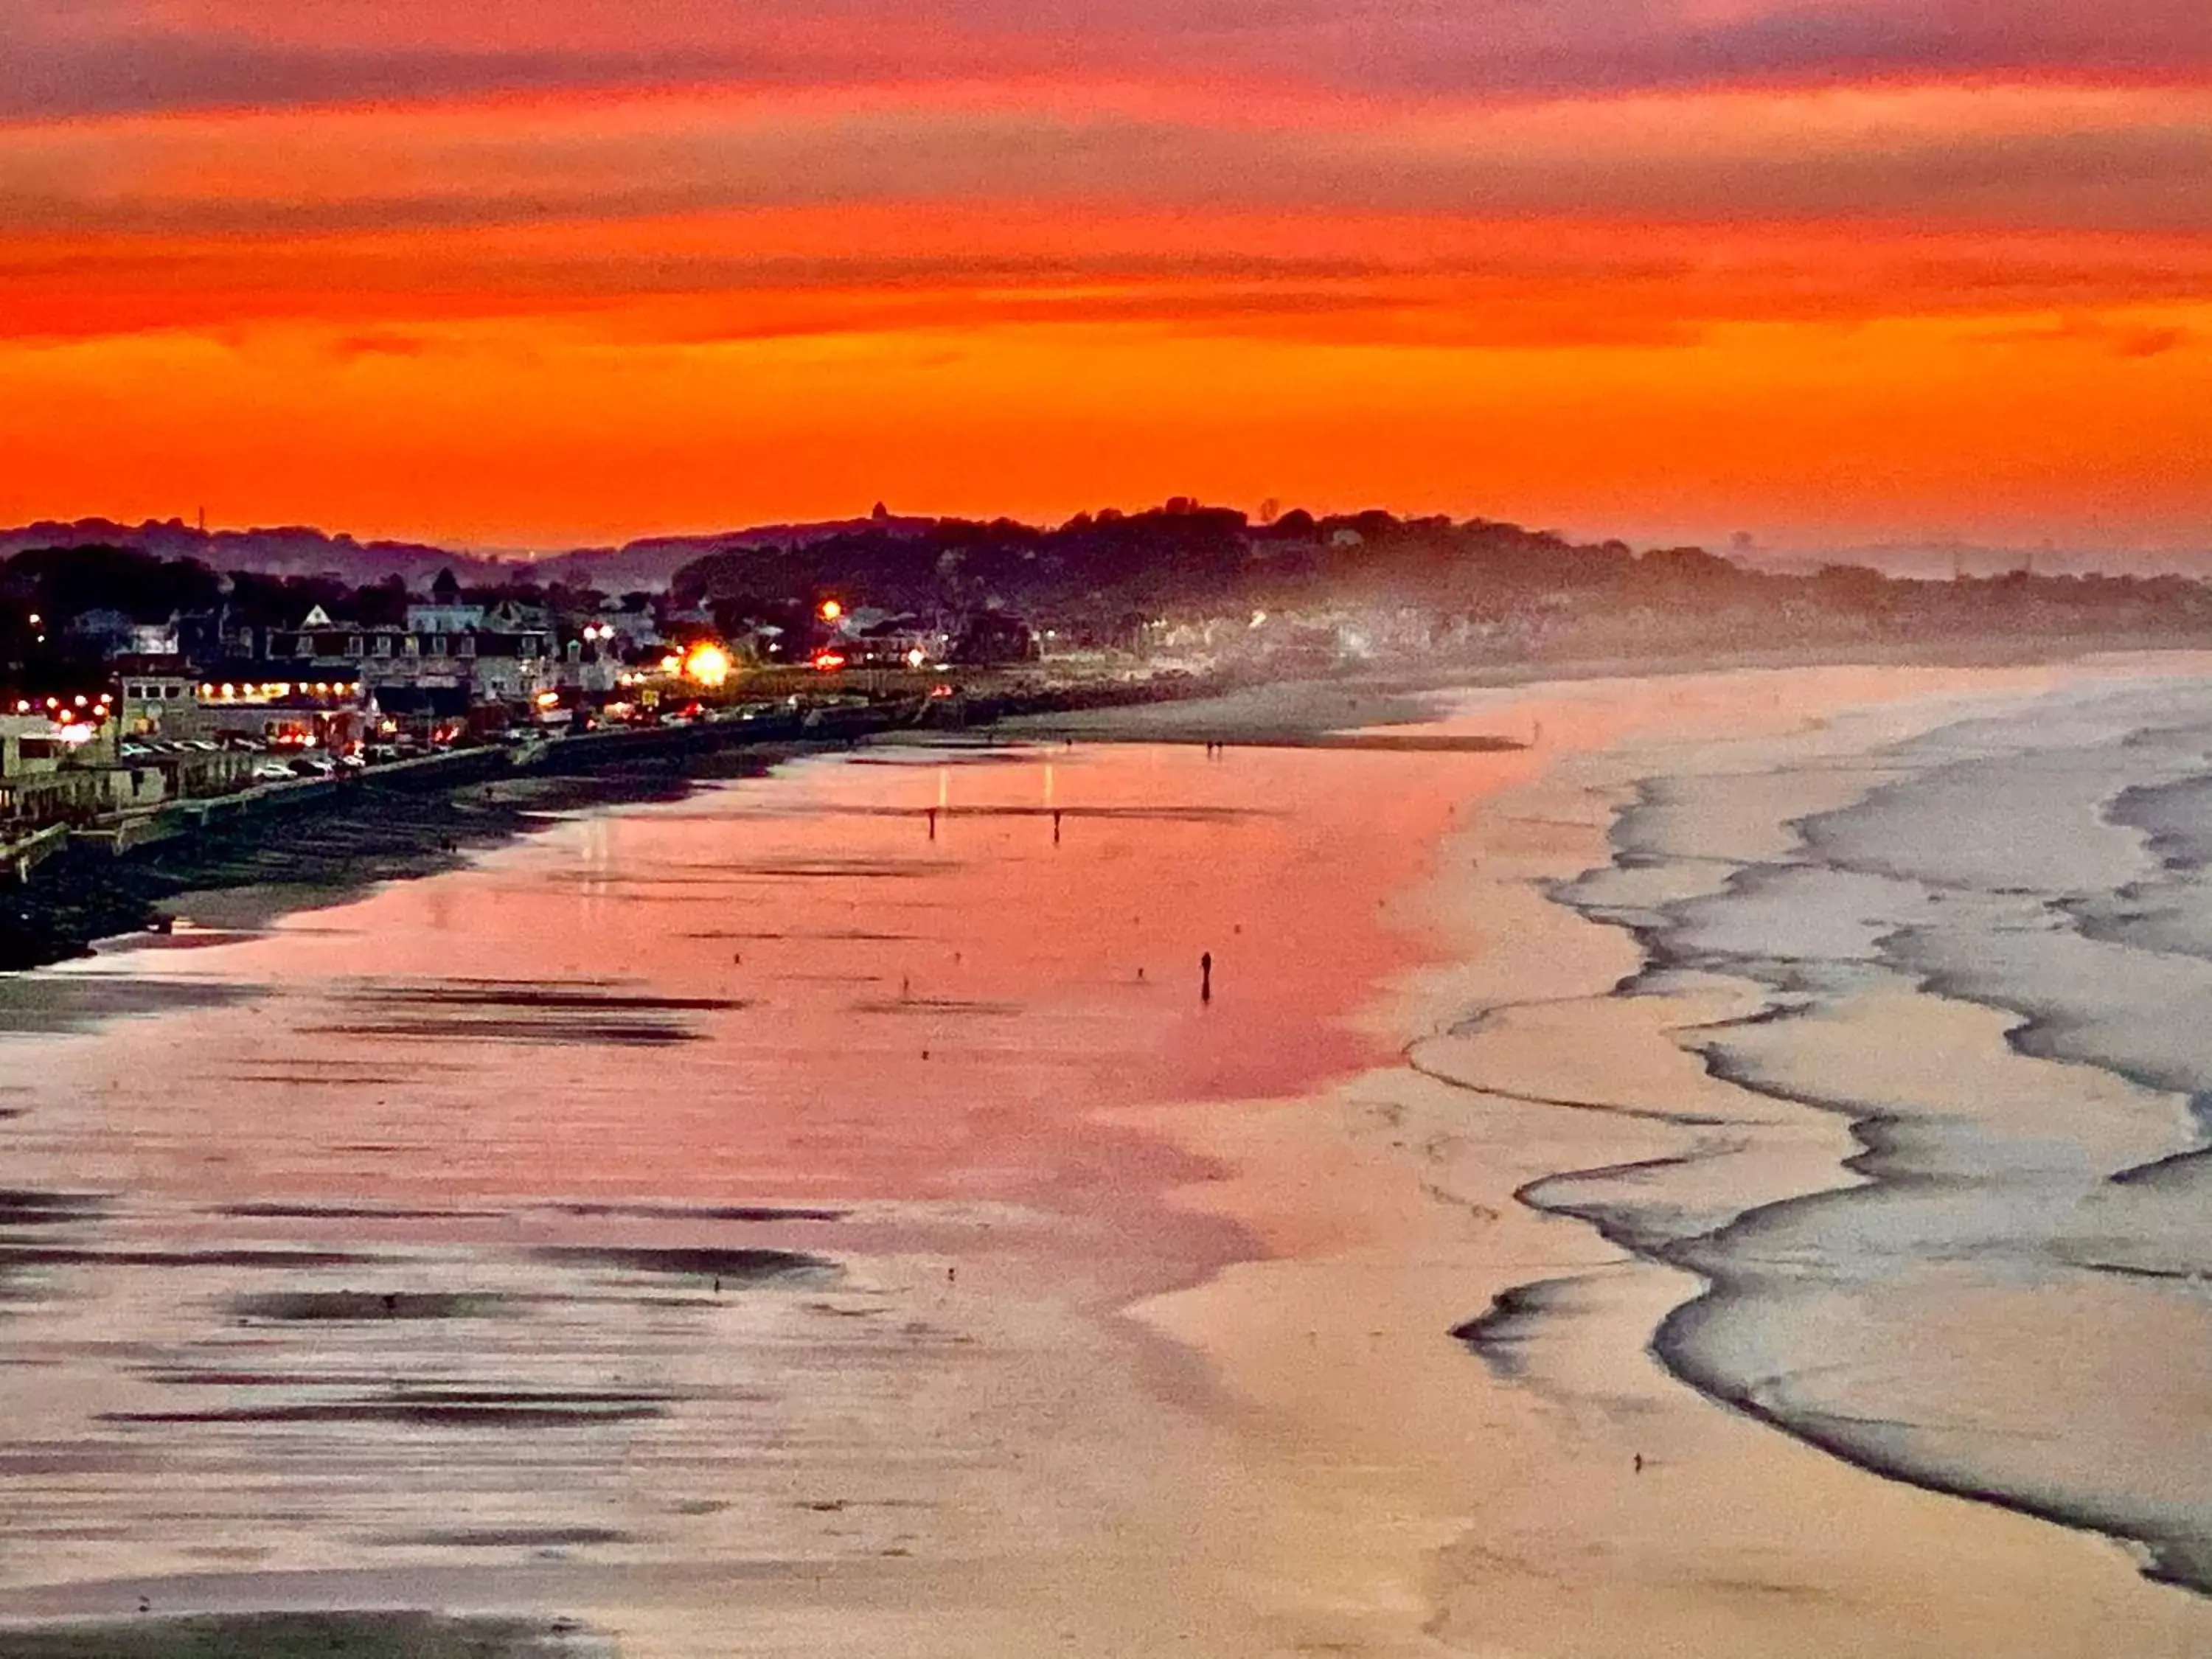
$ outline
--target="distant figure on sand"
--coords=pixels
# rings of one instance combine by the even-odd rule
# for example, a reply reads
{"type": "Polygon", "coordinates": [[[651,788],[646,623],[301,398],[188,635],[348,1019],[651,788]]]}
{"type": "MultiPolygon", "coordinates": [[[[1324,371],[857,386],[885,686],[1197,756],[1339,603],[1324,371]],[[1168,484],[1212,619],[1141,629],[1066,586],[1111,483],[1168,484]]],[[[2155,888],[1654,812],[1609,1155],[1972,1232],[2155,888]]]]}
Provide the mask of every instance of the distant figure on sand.
{"type": "Polygon", "coordinates": [[[1211,1003],[1211,979],[1212,959],[1210,951],[1202,952],[1200,960],[1201,974],[1201,1002],[1211,1003]]]}

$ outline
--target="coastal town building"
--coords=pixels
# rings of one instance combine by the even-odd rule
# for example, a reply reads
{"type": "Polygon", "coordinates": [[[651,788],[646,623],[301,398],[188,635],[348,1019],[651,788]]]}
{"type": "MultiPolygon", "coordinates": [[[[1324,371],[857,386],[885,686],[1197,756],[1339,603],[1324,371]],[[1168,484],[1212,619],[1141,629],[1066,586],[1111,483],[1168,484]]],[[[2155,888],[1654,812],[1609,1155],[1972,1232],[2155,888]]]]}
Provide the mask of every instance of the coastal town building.
{"type": "Polygon", "coordinates": [[[271,678],[270,665],[246,663],[207,669],[195,688],[195,718],[200,733],[218,742],[243,739],[269,748],[349,754],[360,747],[369,733],[368,702],[360,678],[343,674],[321,678],[271,678]]]}
{"type": "Polygon", "coordinates": [[[361,681],[374,688],[400,686],[461,688],[476,702],[527,702],[556,684],[559,663],[552,647],[552,623],[542,611],[505,605],[410,607],[410,617],[436,626],[367,625],[337,622],[318,606],[294,629],[270,632],[261,678],[268,678],[281,664],[294,681],[325,682],[340,678],[361,681]]]}
{"type": "Polygon", "coordinates": [[[174,654],[125,656],[110,664],[115,677],[118,718],[122,736],[187,739],[201,736],[204,728],[198,717],[198,676],[185,659],[174,654]]]}
{"type": "Polygon", "coordinates": [[[119,757],[116,726],[101,700],[50,698],[51,707],[34,706],[28,699],[18,699],[0,718],[0,837],[8,840],[20,828],[57,823],[89,823],[107,814],[158,805],[168,790],[159,767],[127,762],[119,757]]]}

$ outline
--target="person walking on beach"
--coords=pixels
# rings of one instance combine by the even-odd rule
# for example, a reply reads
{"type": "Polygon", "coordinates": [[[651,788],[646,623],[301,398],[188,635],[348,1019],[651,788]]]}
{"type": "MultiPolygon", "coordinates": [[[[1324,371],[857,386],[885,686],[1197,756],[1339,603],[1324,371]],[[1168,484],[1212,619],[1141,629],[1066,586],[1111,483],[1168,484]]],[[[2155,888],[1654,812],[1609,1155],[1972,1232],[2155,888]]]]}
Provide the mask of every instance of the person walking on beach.
{"type": "Polygon", "coordinates": [[[1210,951],[1201,952],[1200,964],[1201,971],[1201,1002],[1211,1004],[1211,980],[1212,960],[1210,951]]]}

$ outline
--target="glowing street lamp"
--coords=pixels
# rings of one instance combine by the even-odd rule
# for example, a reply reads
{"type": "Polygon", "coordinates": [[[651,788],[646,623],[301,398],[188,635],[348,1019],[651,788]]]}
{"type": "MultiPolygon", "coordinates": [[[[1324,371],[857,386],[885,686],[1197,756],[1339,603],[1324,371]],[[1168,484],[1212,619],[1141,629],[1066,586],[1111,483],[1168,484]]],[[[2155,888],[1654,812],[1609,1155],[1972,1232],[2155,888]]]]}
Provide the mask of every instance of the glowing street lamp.
{"type": "Polygon", "coordinates": [[[683,665],[684,677],[709,690],[720,688],[729,678],[732,665],[729,654],[719,646],[709,641],[702,641],[692,647],[683,665]]]}
{"type": "Polygon", "coordinates": [[[824,599],[820,605],[818,613],[822,620],[826,623],[835,623],[844,615],[844,608],[838,599],[832,598],[824,599]]]}

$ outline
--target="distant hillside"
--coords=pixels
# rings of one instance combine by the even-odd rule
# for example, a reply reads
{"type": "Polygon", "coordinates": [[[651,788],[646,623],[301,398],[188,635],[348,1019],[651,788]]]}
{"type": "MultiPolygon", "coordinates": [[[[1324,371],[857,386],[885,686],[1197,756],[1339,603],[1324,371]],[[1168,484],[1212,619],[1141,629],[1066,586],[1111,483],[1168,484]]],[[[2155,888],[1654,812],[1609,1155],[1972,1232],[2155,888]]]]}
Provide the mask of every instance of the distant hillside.
{"type": "Polygon", "coordinates": [[[1741,545],[1734,560],[1690,546],[1639,550],[1482,519],[1401,518],[1381,510],[1318,516],[1297,508],[1255,524],[1243,512],[1179,498],[1134,514],[1104,508],[1054,526],[875,514],[847,521],[768,526],[507,561],[416,544],[363,542],[307,527],[203,533],[176,520],[129,526],[94,520],[0,532],[0,665],[13,638],[24,662],[60,645],[51,623],[102,612],[101,627],[225,612],[229,625],[287,626],[314,605],[345,618],[387,617],[447,568],[469,588],[579,614],[602,596],[661,589],[663,621],[719,626],[730,637],[807,626],[823,603],[942,620],[994,614],[1060,646],[1310,655],[1597,653],[1966,639],[2005,643],[2039,636],[2199,644],[2212,636],[2212,586],[2174,575],[2077,575],[2045,563],[1984,574],[1966,550],[1942,549],[1937,580],[1852,565],[1778,570],[1741,545]]]}
{"type": "Polygon", "coordinates": [[[97,517],[69,521],[46,520],[0,531],[0,560],[32,549],[102,546],[137,549],[165,559],[192,559],[220,572],[247,571],[276,576],[334,576],[352,586],[367,586],[397,574],[412,587],[422,586],[447,568],[469,586],[495,586],[518,580],[593,587],[610,592],[666,588],[678,568],[711,555],[769,547],[801,547],[864,531],[891,535],[926,533],[936,521],[879,511],[871,517],[812,524],[780,524],[695,535],[642,538],[616,547],[582,548],[536,557],[489,556],[420,543],[356,538],[305,526],[202,531],[178,518],[129,525],[97,517]]]}
{"type": "Polygon", "coordinates": [[[362,542],[311,527],[292,526],[204,532],[179,520],[149,520],[135,526],[95,518],[67,522],[43,521],[0,532],[0,559],[33,549],[102,546],[136,549],[165,559],[191,559],[222,572],[243,570],[279,576],[334,575],[358,586],[398,574],[412,586],[428,581],[442,568],[452,568],[462,580],[492,583],[513,575],[513,568],[501,562],[423,544],[388,541],[362,542]]]}
{"type": "Polygon", "coordinates": [[[802,549],[852,536],[872,535],[896,538],[918,538],[930,534],[941,521],[935,519],[891,514],[879,507],[871,516],[842,520],[766,525],[708,533],[640,538],[614,548],[586,548],[541,556],[530,563],[531,580],[591,586],[610,592],[668,587],[679,570],[703,558],[775,549],[802,549]]]}

